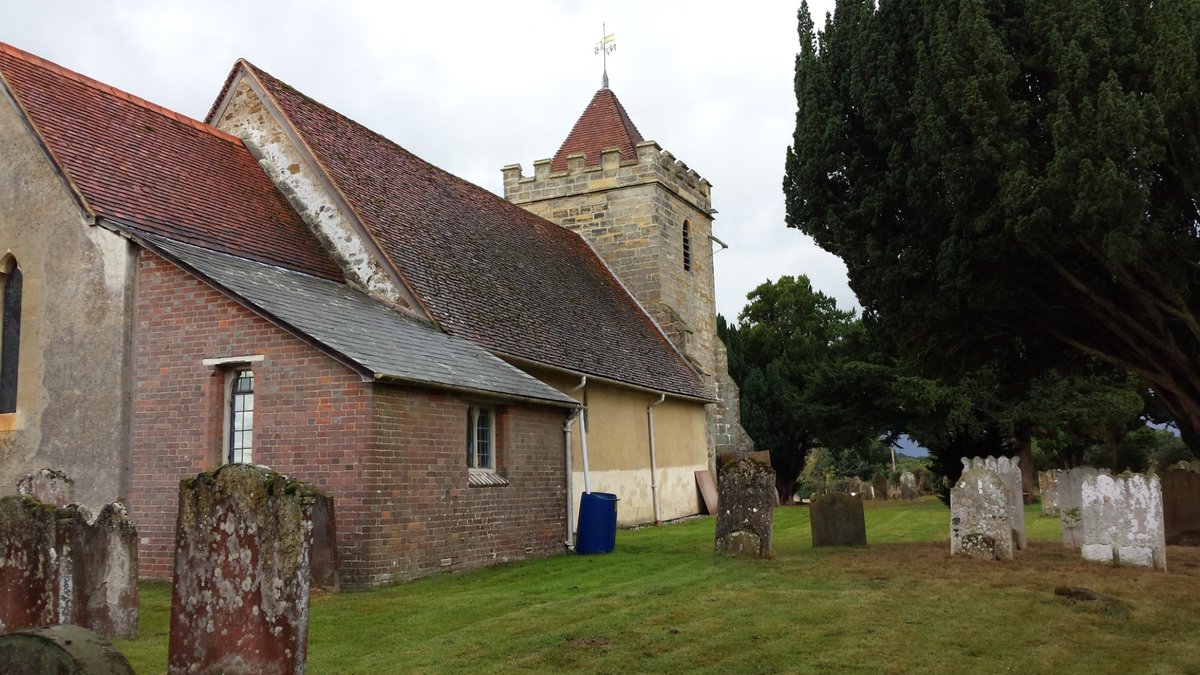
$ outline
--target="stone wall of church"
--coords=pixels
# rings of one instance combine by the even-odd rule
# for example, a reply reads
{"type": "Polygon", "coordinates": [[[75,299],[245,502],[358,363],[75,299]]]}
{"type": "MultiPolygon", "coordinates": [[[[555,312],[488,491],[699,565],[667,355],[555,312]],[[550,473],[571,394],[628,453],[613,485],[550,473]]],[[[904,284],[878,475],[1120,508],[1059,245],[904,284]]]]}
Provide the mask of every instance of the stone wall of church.
{"type": "Polygon", "coordinates": [[[750,442],[737,422],[737,408],[729,409],[720,382],[728,377],[726,354],[716,332],[715,283],[711,240],[712,228],[711,185],[651,140],[636,145],[637,159],[622,161],[618,150],[603,151],[599,165],[587,166],[583,155],[569,155],[567,171],[551,172],[551,159],[535,161],[533,176],[524,176],[518,164],[503,168],[504,197],[529,211],[581,234],[703,377],[713,395],[723,400],[709,408],[707,443],[710,466],[717,452],[732,451],[750,442]],[[684,223],[688,231],[689,265],[685,266],[684,223]]]}
{"type": "Polygon", "coordinates": [[[129,401],[128,397],[130,300],[133,275],[131,243],[119,235],[88,223],[84,213],[7,98],[0,96],[0,272],[14,259],[22,274],[16,412],[0,414],[0,494],[14,494],[18,477],[45,467],[64,471],[75,480],[75,499],[93,508],[127,495],[129,401]]]}

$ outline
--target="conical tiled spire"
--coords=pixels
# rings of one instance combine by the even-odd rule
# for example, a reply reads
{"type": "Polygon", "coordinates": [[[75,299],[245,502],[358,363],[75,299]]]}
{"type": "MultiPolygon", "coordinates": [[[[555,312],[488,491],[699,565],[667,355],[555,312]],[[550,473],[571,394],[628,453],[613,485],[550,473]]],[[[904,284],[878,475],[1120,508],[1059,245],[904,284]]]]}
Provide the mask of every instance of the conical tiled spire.
{"type": "Polygon", "coordinates": [[[635,145],[644,139],[613,92],[603,87],[595,95],[553,158],[551,168],[553,172],[567,169],[567,155],[584,152],[588,165],[599,165],[601,150],[617,147],[621,149],[621,160],[636,159],[635,145]]]}

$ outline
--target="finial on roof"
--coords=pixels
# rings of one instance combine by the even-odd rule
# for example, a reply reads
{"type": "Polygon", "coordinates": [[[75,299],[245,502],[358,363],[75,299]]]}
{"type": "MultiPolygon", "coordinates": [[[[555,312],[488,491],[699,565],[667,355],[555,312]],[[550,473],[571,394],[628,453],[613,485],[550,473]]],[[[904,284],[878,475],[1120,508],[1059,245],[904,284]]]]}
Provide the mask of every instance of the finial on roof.
{"type": "Polygon", "coordinates": [[[608,54],[615,50],[615,34],[607,34],[605,24],[602,23],[602,40],[595,44],[594,53],[602,54],[603,68],[602,89],[609,89],[609,82],[607,74],[606,62],[608,54]]]}

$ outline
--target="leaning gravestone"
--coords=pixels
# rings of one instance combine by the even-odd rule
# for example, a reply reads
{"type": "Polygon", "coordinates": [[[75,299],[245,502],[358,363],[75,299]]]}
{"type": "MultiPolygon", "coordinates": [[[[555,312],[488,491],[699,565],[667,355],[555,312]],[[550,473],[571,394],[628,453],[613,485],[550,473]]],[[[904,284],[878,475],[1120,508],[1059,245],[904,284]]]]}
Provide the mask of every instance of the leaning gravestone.
{"type": "Polygon", "coordinates": [[[1166,545],[1163,526],[1163,503],[1159,478],[1153,475],[1148,479],[1142,475],[1112,476],[1101,474],[1087,477],[1083,482],[1081,490],[1081,555],[1086,560],[1128,566],[1150,567],[1166,571],[1166,545]]]}
{"type": "Polygon", "coordinates": [[[0,551],[3,555],[0,571],[0,632],[57,624],[77,624],[111,637],[132,638],[136,636],[138,622],[137,569],[137,532],[121,503],[106,505],[92,523],[87,508],[75,505],[61,507],[45,504],[32,497],[11,496],[0,499],[0,551]]]}
{"type": "Polygon", "coordinates": [[[1043,516],[1048,516],[1059,515],[1058,482],[1059,475],[1063,472],[1056,469],[1038,473],[1038,481],[1040,493],[1041,511],[1043,516]]]}
{"type": "Polygon", "coordinates": [[[1057,492],[1063,547],[1079,549],[1082,545],[1082,484],[1088,478],[1108,472],[1087,466],[1079,466],[1064,471],[1059,474],[1057,482],[1057,492]]]}
{"type": "Polygon", "coordinates": [[[17,483],[17,494],[23,496],[31,496],[45,504],[63,507],[74,502],[74,484],[72,479],[63,472],[46,468],[35,473],[27,474],[17,483]]]}
{"type": "Polygon", "coordinates": [[[833,492],[813,498],[810,504],[810,523],[813,547],[838,546],[866,546],[866,536],[863,503],[860,497],[840,492],[833,492]]]}
{"type": "Polygon", "coordinates": [[[1200,546],[1200,462],[1192,462],[1180,461],[1161,474],[1161,479],[1164,513],[1164,524],[1166,543],[1172,545],[1200,546]]]}
{"type": "Polygon", "coordinates": [[[306,661],[311,547],[313,540],[313,509],[319,494],[313,487],[256,465],[227,465],[180,482],[168,664],[170,673],[304,673],[306,661]]]}
{"type": "Polygon", "coordinates": [[[719,504],[716,525],[715,552],[754,558],[770,558],[773,521],[773,512],[777,499],[775,484],[775,474],[771,467],[749,458],[742,458],[722,468],[718,476],[719,504]]]}
{"type": "Polygon", "coordinates": [[[872,485],[874,493],[874,499],[884,500],[888,499],[888,484],[887,480],[882,473],[877,473],[873,476],[872,485]]]}
{"type": "Polygon", "coordinates": [[[984,468],[996,474],[1005,486],[1009,494],[1007,506],[1010,523],[1013,529],[1012,540],[1017,549],[1026,549],[1026,538],[1024,514],[1024,501],[1021,471],[1019,467],[1019,458],[995,457],[989,456],[985,458],[961,458],[965,470],[972,468],[984,468]]]}
{"type": "Polygon", "coordinates": [[[1000,560],[1011,560],[1013,556],[1013,530],[1010,520],[1010,509],[1011,491],[996,473],[980,465],[965,471],[951,490],[951,555],[957,556],[961,555],[977,559],[1000,560]]]}
{"type": "Polygon", "coordinates": [[[54,625],[0,635],[0,672],[12,675],[52,674],[59,675],[133,675],[134,671],[124,656],[106,638],[82,627],[73,625],[54,625]]]}
{"type": "Polygon", "coordinates": [[[906,471],[900,475],[900,488],[901,498],[910,501],[917,499],[917,489],[916,478],[913,473],[906,471]]]}

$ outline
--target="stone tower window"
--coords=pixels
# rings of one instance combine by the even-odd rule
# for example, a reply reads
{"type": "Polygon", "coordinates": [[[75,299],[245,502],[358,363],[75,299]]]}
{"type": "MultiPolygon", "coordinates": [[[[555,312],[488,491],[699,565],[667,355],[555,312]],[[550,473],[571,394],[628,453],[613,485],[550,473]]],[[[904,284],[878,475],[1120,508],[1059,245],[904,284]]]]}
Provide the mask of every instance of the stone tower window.
{"type": "Polygon", "coordinates": [[[690,225],[688,221],[684,221],[682,231],[682,245],[683,267],[685,271],[691,271],[691,253],[690,230],[690,225]]]}
{"type": "Polygon", "coordinates": [[[17,403],[17,394],[22,291],[23,277],[15,259],[10,258],[0,274],[0,303],[3,307],[0,311],[0,413],[11,413],[16,411],[17,403]]]}

